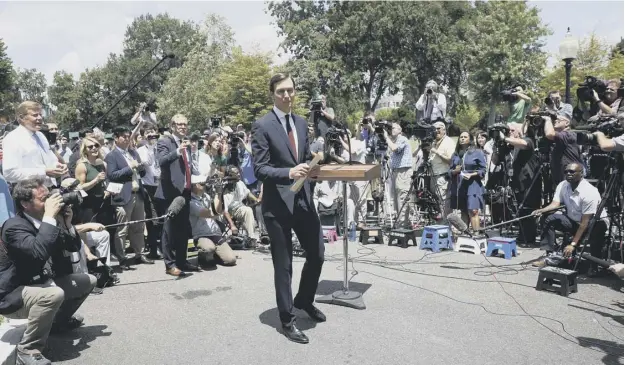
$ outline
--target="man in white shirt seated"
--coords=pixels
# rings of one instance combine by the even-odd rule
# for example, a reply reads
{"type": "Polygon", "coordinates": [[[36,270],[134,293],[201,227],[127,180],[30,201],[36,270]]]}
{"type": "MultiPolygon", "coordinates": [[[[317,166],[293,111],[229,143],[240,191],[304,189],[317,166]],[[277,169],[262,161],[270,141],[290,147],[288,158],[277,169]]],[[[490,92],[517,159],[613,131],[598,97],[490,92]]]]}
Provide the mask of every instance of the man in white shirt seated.
{"type": "Polygon", "coordinates": [[[238,234],[238,229],[234,220],[242,222],[243,226],[247,232],[248,237],[252,240],[251,246],[256,247],[258,242],[259,236],[255,230],[255,220],[252,208],[243,204],[246,198],[255,203],[261,202],[247,187],[242,180],[238,167],[230,167],[228,171],[228,177],[235,181],[230,191],[224,192],[224,216],[228,222],[234,235],[238,234]]]}
{"type": "MultiPolygon", "coordinates": [[[[570,257],[574,252],[587,229],[592,216],[599,213],[601,218],[607,217],[605,211],[597,212],[598,206],[601,200],[601,196],[597,188],[583,178],[583,167],[577,163],[571,163],[565,167],[565,180],[557,185],[552,202],[546,207],[534,211],[532,215],[540,215],[563,204],[566,208],[566,214],[554,213],[543,219],[543,229],[541,243],[541,248],[549,252],[555,250],[556,239],[555,234],[556,230],[573,235],[571,243],[564,248],[563,257],[570,257]]],[[[595,257],[602,258],[602,251],[605,241],[604,237],[607,227],[602,218],[597,220],[588,238],[590,245],[590,254],[595,257]]],[[[595,275],[598,268],[596,264],[591,264],[590,276],[595,275]]],[[[537,264],[534,266],[544,266],[544,264],[537,264]]]]}
{"type": "Polygon", "coordinates": [[[190,223],[194,240],[197,240],[200,251],[197,258],[203,263],[213,263],[215,254],[225,266],[232,266],[236,264],[236,255],[227,242],[222,242],[222,230],[218,223],[214,218],[220,215],[223,211],[223,206],[222,202],[219,198],[219,194],[213,197],[206,193],[205,187],[203,183],[198,183],[201,177],[193,177],[192,193],[190,203],[190,223]]]}
{"type": "Polygon", "coordinates": [[[22,180],[37,178],[45,178],[46,187],[58,186],[57,179],[68,173],[67,165],[60,163],[55,153],[51,150],[48,142],[44,135],[39,131],[43,123],[42,108],[38,102],[26,101],[20,104],[17,109],[17,119],[20,126],[6,135],[3,141],[3,158],[2,165],[4,178],[12,185],[22,180]]]}
{"type": "MultiPolygon", "coordinates": [[[[313,196],[313,200],[319,214],[320,215],[332,215],[335,210],[342,207],[343,201],[343,188],[342,186],[343,182],[333,181],[325,181],[325,180],[316,184],[315,190],[313,196]]],[[[355,205],[353,200],[351,197],[351,190],[348,183],[347,190],[347,219],[348,227],[355,218],[355,205]]],[[[342,210],[336,213],[341,214],[342,210]]]]}

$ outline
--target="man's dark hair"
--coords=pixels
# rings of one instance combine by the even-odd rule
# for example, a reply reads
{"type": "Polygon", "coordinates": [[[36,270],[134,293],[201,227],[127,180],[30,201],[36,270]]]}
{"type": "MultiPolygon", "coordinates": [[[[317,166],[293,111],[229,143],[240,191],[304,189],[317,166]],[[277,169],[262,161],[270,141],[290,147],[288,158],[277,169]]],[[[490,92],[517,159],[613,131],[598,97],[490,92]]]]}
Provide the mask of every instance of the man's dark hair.
{"type": "Polygon", "coordinates": [[[130,129],[124,126],[117,126],[119,127],[115,127],[112,131],[114,137],[117,138],[127,133],[131,133],[130,129]]]}
{"type": "Polygon", "coordinates": [[[295,88],[295,81],[292,76],[288,73],[277,73],[271,77],[269,84],[269,91],[272,93],[276,92],[275,91],[275,85],[280,82],[289,78],[292,80],[294,86],[295,88]]]}
{"type": "Polygon", "coordinates": [[[14,187],[12,193],[16,209],[20,212],[24,211],[21,202],[30,202],[33,198],[33,191],[44,185],[44,179],[40,178],[34,178],[32,179],[20,180],[14,187]]]}

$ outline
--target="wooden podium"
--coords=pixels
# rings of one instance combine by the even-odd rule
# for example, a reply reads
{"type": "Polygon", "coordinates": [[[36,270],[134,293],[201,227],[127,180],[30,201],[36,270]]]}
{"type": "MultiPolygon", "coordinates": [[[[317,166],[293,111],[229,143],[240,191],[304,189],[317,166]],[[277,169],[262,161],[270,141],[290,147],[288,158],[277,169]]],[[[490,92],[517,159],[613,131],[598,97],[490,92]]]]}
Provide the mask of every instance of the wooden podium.
{"type": "Polygon", "coordinates": [[[361,292],[349,291],[348,268],[348,237],[349,229],[348,225],[347,208],[347,182],[352,181],[370,181],[381,176],[381,165],[348,164],[334,165],[322,165],[316,180],[323,181],[343,181],[343,230],[344,277],[342,290],[337,291],[333,293],[316,299],[316,302],[321,303],[340,305],[357,309],[365,309],[366,307],[361,292]]]}

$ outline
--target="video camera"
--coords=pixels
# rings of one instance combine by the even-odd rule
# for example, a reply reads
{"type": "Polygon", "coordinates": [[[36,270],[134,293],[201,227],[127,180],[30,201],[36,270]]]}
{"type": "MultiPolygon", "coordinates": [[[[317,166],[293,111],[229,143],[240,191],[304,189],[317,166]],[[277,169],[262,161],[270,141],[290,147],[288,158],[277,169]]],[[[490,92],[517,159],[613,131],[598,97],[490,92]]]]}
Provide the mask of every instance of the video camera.
{"type": "Polygon", "coordinates": [[[526,115],[526,119],[528,122],[528,128],[532,128],[534,133],[531,134],[537,136],[542,136],[544,133],[544,124],[545,122],[544,117],[550,117],[553,123],[556,119],[557,115],[555,111],[543,111],[539,112],[530,113],[526,115]]]}
{"type": "Polygon", "coordinates": [[[383,120],[381,121],[376,121],[374,124],[374,130],[377,136],[378,136],[376,149],[379,151],[386,151],[388,148],[388,144],[384,135],[385,129],[390,135],[392,128],[392,124],[387,121],[383,120]]]}
{"type": "Polygon", "coordinates": [[[223,117],[221,116],[214,116],[210,118],[210,122],[212,129],[219,128],[223,119],[223,117]]]}
{"type": "Polygon", "coordinates": [[[516,95],[512,95],[517,92],[518,92],[516,88],[518,86],[512,86],[514,87],[507,88],[501,91],[500,94],[503,101],[509,102],[513,102],[517,100],[517,99],[516,95]]]}
{"type": "MultiPolygon", "coordinates": [[[[578,99],[582,102],[593,102],[593,90],[597,92],[599,98],[603,98],[608,85],[608,81],[600,80],[593,76],[586,76],[584,82],[580,84],[577,90],[576,94],[578,99]]],[[[623,98],[623,80],[621,77],[621,86],[617,91],[618,97],[623,98]]]]}
{"type": "Polygon", "coordinates": [[[239,155],[239,150],[238,146],[240,141],[244,141],[245,135],[246,134],[242,131],[236,132],[228,134],[227,142],[229,146],[229,151],[230,155],[228,160],[228,164],[235,166],[240,166],[239,155]]]}
{"type": "Polygon", "coordinates": [[[505,124],[501,123],[497,123],[487,128],[489,138],[491,138],[497,144],[503,144],[504,142],[502,138],[501,137],[502,132],[504,136],[505,137],[509,137],[510,133],[510,128],[505,124]]]}
{"type": "Polygon", "coordinates": [[[325,136],[325,142],[328,147],[334,149],[336,156],[340,156],[343,151],[343,146],[341,142],[340,138],[345,136],[345,130],[332,126],[328,130],[325,136]]]}
{"type": "Polygon", "coordinates": [[[83,200],[83,196],[82,196],[81,192],[74,190],[80,185],[80,181],[75,180],[71,185],[65,188],[60,186],[58,189],[52,189],[49,193],[49,197],[55,193],[59,193],[61,195],[63,203],[67,206],[68,205],[72,205],[76,207],[81,205],[83,200]]]}
{"type": "Polygon", "coordinates": [[[622,124],[616,116],[605,116],[597,119],[596,121],[585,126],[580,126],[576,129],[582,131],[575,131],[577,138],[577,145],[583,145],[596,146],[597,144],[596,136],[592,134],[597,131],[601,132],[609,138],[618,137],[624,133],[624,129],[622,124]]]}

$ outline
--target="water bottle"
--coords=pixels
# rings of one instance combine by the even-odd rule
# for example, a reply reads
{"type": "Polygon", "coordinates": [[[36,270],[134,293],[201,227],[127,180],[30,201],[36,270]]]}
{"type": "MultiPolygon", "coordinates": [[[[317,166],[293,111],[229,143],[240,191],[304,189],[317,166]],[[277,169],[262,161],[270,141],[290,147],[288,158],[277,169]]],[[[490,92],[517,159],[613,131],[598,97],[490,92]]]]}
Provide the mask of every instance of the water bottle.
{"type": "Polygon", "coordinates": [[[349,226],[349,232],[348,239],[353,242],[356,241],[356,225],[354,221],[352,221],[349,226]]]}

